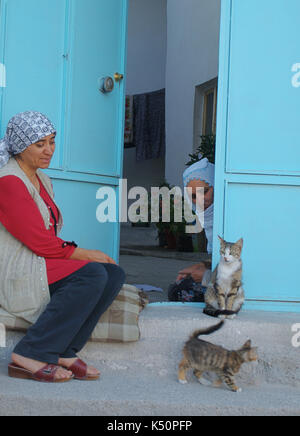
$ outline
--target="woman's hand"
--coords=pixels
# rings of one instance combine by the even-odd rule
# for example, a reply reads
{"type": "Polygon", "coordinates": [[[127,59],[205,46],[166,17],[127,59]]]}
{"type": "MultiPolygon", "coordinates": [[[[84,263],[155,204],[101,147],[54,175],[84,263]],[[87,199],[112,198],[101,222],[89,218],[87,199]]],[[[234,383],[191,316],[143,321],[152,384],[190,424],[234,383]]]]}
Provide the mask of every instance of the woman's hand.
{"type": "Polygon", "coordinates": [[[202,282],[206,269],[206,267],[204,263],[200,263],[195,265],[194,265],[184,269],[180,271],[176,280],[177,281],[184,279],[189,275],[191,275],[194,281],[197,282],[202,282]]]}
{"type": "Polygon", "coordinates": [[[81,260],[93,262],[106,263],[117,264],[114,260],[104,253],[98,250],[89,250],[78,247],[74,250],[74,251],[70,258],[70,259],[75,260],[81,260]]]}

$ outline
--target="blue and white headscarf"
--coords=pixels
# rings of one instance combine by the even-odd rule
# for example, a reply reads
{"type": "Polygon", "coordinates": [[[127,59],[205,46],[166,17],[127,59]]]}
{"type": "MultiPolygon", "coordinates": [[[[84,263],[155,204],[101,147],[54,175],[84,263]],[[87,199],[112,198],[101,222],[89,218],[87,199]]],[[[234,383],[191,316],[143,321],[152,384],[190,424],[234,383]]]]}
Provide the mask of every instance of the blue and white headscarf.
{"type": "MultiPolygon", "coordinates": [[[[200,180],[205,182],[210,186],[214,187],[215,174],[215,165],[210,163],[207,158],[204,158],[187,168],[184,173],[183,176],[184,187],[186,188],[191,180],[200,180]]],[[[186,197],[189,203],[193,210],[197,215],[202,226],[205,230],[206,235],[208,242],[208,248],[207,246],[208,253],[212,253],[213,235],[214,207],[214,203],[205,210],[202,214],[191,200],[188,194],[186,197]]]]}
{"type": "Polygon", "coordinates": [[[9,121],[7,128],[5,137],[0,142],[0,168],[4,167],[8,162],[11,157],[21,153],[31,145],[37,142],[47,136],[56,133],[56,129],[48,118],[40,112],[31,111],[27,111],[16,115],[9,121]]]}

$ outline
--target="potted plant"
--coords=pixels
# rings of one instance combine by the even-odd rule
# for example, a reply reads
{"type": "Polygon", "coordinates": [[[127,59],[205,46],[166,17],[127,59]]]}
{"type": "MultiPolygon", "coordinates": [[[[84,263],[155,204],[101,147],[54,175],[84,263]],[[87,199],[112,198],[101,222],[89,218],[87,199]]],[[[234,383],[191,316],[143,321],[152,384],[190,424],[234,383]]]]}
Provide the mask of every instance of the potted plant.
{"type": "MultiPolygon", "coordinates": [[[[170,198],[170,222],[163,222],[163,209],[162,200],[160,200],[159,221],[156,225],[158,230],[159,246],[180,251],[193,251],[193,243],[191,235],[187,235],[185,232],[185,227],[187,224],[184,218],[182,222],[175,222],[175,202],[178,201],[173,195],[170,198]]],[[[160,187],[166,186],[170,191],[173,187],[166,182],[164,182],[160,187]]],[[[181,200],[182,204],[182,213],[184,210],[184,199],[182,196],[181,200]]],[[[181,216],[184,216],[183,212],[181,216]]]]}
{"type": "MultiPolygon", "coordinates": [[[[163,206],[162,201],[160,198],[159,209],[159,220],[156,224],[158,231],[159,246],[170,249],[176,249],[176,238],[173,231],[174,230],[173,226],[174,208],[173,202],[171,199],[170,210],[170,222],[163,222],[163,206]]],[[[158,188],[167,187],[170,191],[173,187],[167,181],[164,181],[158,188]]],[[[151,200],[149,206],[149,210],[151,210],[151,200]]]]}
{"type": "Polygon", "coordinates": [[[173,225],[173,231],[176,236],[176,245],[177,251],[182,252],[192,252],[194,251],[192,234],[186,234],[186,227],[188,224],[185,219],[184,216],[184,198],[182,198],[182,218],[183,216],[182,222],[174,222],[173,225]]]}

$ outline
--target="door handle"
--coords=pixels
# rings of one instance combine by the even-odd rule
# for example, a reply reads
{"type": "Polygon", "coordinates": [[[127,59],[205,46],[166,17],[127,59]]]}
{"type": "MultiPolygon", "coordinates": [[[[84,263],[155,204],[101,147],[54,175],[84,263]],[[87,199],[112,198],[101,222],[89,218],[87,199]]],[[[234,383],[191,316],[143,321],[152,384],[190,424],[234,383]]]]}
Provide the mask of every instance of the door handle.
{"type": "Polygon", "coordinates": [[[116,82],[120,82],[124,79],[124,75],[119,73],[115,73],[114,78],[116,82]]]}

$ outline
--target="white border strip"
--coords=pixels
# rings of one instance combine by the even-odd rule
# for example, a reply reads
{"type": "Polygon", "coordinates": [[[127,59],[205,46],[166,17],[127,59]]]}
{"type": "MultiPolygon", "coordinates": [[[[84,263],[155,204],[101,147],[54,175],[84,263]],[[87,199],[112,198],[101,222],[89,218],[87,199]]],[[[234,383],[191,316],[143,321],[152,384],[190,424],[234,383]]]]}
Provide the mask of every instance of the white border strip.
{"type": "Polygon", "coordinates": [[[5,88],[6,86],[6,69],[4,64],[0,63],[0,88],[5,88]]]}

